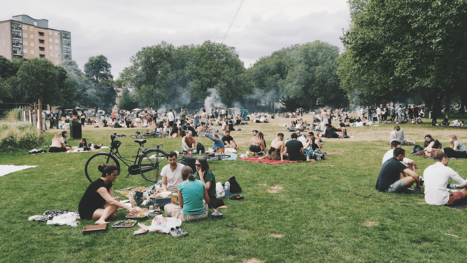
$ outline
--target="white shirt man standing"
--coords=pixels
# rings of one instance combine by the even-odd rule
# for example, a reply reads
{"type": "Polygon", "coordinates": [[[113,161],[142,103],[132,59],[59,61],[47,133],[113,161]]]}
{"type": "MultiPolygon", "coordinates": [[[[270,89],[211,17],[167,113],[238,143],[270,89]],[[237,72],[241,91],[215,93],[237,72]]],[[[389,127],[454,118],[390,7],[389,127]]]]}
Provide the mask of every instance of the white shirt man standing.
{"type": "Polygon", "coordinates": [[[382,123],[381,122],[382,118],[382,112],[380,108],[381,107],[377,107],[376,111],[378,122],[382,123]]]}
{"type": "Polygon", "coordinates": [[[170,109],[170,110],[167,114],[169,125],[171,127],[173,127],[174,121],[175,118],[173,109],[170,109]]]}
{"type": "Polygon", "coordinates": [[[169,163],[168,165],[164,166],[161,172],[162,180],[162,190],[165,191],[170,191],[174,193],[177,193],[177,188],[180,183],[183,182],[182,176],[181,175],[181,171],[184,166],[183,164],[177,163],[177,154],[174,152],[169,152],[167,159],[169,163]]]}

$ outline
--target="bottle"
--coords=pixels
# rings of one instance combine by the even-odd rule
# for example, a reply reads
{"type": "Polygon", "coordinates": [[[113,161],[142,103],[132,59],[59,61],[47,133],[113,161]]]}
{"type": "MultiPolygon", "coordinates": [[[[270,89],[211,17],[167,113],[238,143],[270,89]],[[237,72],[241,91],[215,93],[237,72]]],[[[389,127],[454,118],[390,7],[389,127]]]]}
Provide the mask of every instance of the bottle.
{"type": "Polygon", "coordinates": [[[177,204],[178,195],[176,194],[172,194],[172,202],[173,204],[177,204]]]}

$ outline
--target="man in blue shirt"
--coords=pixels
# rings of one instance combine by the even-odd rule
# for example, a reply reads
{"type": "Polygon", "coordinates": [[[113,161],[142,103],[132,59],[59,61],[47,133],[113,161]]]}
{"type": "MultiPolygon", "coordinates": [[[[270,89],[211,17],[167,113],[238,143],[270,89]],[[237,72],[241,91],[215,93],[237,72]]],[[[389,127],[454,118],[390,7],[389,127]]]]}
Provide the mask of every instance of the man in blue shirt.
{"type": "Polygon", "coordinates": [[[218,151],[224,152],[224,147],[225,147],[223,142],[222,142],[217,134],[214,134],[213,136],[209,133],[207,133],[206,136],[207,137],[213,141],[214,143],[213,147],[206,150],[206,154],[209,154],[214,153],[218,151]]]}

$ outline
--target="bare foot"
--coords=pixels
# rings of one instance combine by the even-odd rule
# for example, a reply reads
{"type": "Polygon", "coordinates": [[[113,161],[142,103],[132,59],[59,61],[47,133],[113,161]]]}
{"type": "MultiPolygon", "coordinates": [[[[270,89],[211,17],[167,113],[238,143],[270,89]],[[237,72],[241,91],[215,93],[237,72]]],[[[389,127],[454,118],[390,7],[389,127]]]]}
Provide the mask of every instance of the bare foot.
{"type": "Polygon", "coordinates": [[[109,225],[110,223],[111,222],[107,222],[103,220],[99,220],[95,222],[95,225],[109,225]]]}
{"type": "Polygon", "coordinates": [[[308,160],[308,162],[316,162],[316,160],[314,159],[310,159],[312,160],[308,160]]]}

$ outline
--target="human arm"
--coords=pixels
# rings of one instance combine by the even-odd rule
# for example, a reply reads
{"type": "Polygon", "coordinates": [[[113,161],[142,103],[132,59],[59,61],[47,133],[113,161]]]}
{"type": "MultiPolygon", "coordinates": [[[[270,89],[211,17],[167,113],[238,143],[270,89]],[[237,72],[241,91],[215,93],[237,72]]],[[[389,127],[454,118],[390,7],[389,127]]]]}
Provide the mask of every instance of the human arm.
{"type": "MultiPolygon", "coordinates": [[[[417,173],[412,170],[408,168],[407,168],[403,170],[403,173],[407,174],[409,176],[414,178],[416,182],[417,186],[419,186],[420,178],[417,173]]],[[[399,179],[403,179],[405,176],[404,177],[401,173],[401,178],[399,179]]]]}
{"type": "Polygon", "coordinates": [[[453,145],[454,145],[453,150],[456,151],[457,151],[458,146],[458,142],[456,140],[453,145]]]}
{"type": "Polygon", "coordinates": [[[181,190],[177,190],[178,199],[179,205],[182,209],[183,207],[183,203],[184,205],[183,201],[183,197],[180,191],[181,190]]]}
{"type": "Polygon", "coordinates": [[[206,203],[210,203],[210,199],[207,191],[207,187],[205,187],[204,190],[204,198],[206,202],[206,203]]]}
{"type": "Polygon", "coordinates": [[[167,178],[166,176],[162,176],[162,191],[167,191],[167,178]]]}
{"type": "Polygon", "coordinates": [[[206,183],[205,180],[205,175],[203,171],[201,169],[198,173],[200,180],[200,181],[204,183],[207,189],[210,189],[211,185],[211,181],[210,181],[206,183]]]}
{"type": "Polygon", "coordinates": [[[186,142],[186,137],[183,137],[182,140],[182,146],[183,146],[189,150],[191,150],[187,148],[189,148],[186,142]]]}
{"type": "Polygon", "coordinates": [[[450,169],[449,176],[457,183],[457,187],[466,187],[467,181],[461,177],[460,176],[458,173],[453,170],[454,169],[448,168],[450,169]]]}
{"type": "Polygon", "coordinates": [[[128,205],[123,204],[117,200],[109,193],[105,187],[100,187],[97,191],[106,202],[111,205],[127,210],[132,214],[137,212],[137,209],[132,207],[126,206],[128,205]]]}
{"type": "Polygon", "coordinates": [[[109,193],[115,200],[119,201],[122,199],[119,197],[114,197],[113,189],[113,185],[110,189],[109,193]]]}

